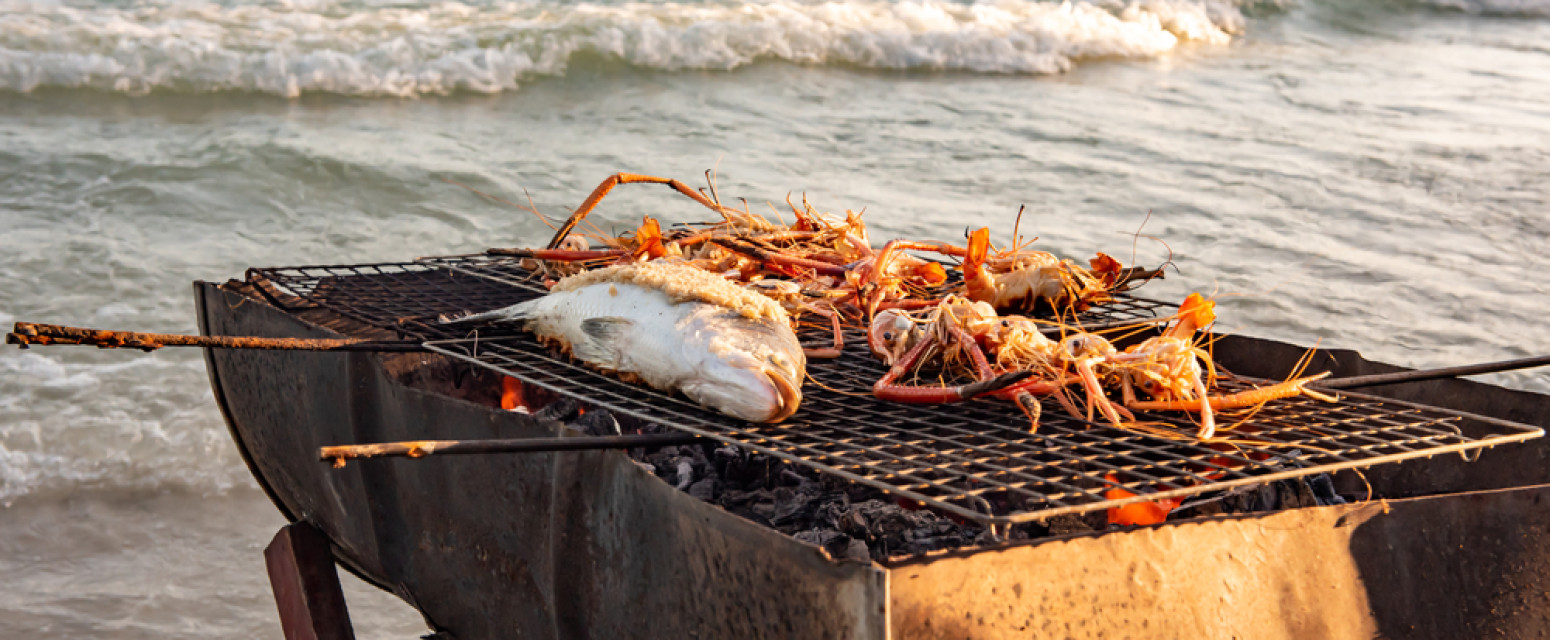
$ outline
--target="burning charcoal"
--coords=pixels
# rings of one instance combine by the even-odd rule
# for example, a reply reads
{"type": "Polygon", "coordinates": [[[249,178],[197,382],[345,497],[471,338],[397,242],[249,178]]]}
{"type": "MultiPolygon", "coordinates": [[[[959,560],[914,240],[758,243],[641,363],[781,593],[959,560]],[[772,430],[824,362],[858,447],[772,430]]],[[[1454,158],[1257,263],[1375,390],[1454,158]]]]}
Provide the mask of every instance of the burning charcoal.
{"type": "Polygon", "coordinates": [[[1219,515],[1227,513],[1220,495],[1216,494],[1211,500],[1197,500],[1189,506],[1177,510],[1174,515],[1170,515],[1170,519],[1178,519],[1219,515]]]}
{"type": "Polygon", "coordinates": [[[1279,502],[1278,509],[1290,509],[1317,506],[1317,500],[1311,489],[1302,478],[1298,478],[1280,481],[1276,483],[1278,491],[1279,502]]]}
{"type": "Polygon", "coordinates": [[[722,507],[736,514],[749,519],[768,523],[774,511],[776,501],[772,492],[763,488],[750,491],[728,488],[723,491],[720,503],[722,507]]]}
{"type": "Polygon", "coordinates": [[[822,474],[818,476],[818,481],[821,487],[826,491],[845,491],[856,485],[851,481],[832,475],[822,474]]]}
{"type": "Polygon", "coordinates": [[[860,538],[865,538],[869,536],[868,525],[866,517],[857,509],[850,509],[838,517],[835,523],[839,530],[853,537],[860,538]]]}
{"type": "MultiPolygon", "coordinates": [[[[837,540],[846,537],[835,531],[830,530],[814,529],[795,533],[794,536],[799,541],[821,547],[827,549],[837,540]]],[[[848,539],[845,544],[848,548],[848,539]]]]}
{"type": "Polygon", "coordinates": [[[738,447],[728,445],[718,447],[712,452],[712,456],[717,460],[718,472],[724,473],[724,468],[728,461],[734,459],[741,458],[746,455],[746,451],[738,447]]]}
{"type": "Polygon", "coordinates": [[[911,528],[913,524],[902,508],[895,505],[876,500],[870,500],[857,506],[855,511],[865,513],[869,531],[875,538],[887,541],[903,542],[903,532],[911,528]]]}
{"type": "Polygon", "coordinates": [[[589,435],[595,436],[616,435],[621,435],[620,426],[610,413],[601,409],[595,409],[584,414],[571,425],[589,435]]]}
{"type": "Polygon", "coordinates": [[[772,522],[779,526],[798,521],[810,521],[816,505],[815,501],[809,496],[786,487],[782,487],[775,490],[776,501],[775,510],[772,516],[772,522]]]}
{"type": "Polygon", "coordinates": [[[824,549],[832,558],[841,559],[848,557],[850,547],[853,542],[858,542],[845,535],[836,532],[834,537],[828,543],[824,545],[824,549]]]}
{"type": "Polygon", "coordinates": [[[762,488],[764,484],[766,462],[759,456],[755,456],[740,448],[728,446],[716,449],[713,453],[714,460],[713,465],[728,485],[747,489],[762,488]]]}
{"type": "Polygon", "coordinates": [[[1245,488],[1241,492],[1230,494],[1222,500],[1224,509],[1227,513],[1248,513],[1268,511],[1273,510],[1278,502],[1278,497],[1274,488],[1266,485],[1259,485],[1245,488]]]}
{"type": "Polygon", "coordinates": [[[693,468],[691,459],[686,457],[680,457],[675,461],[676,481],[675,487],[681,491],[686,491],[692,483],[694,478],[693,473],[693,468]]]}
{"type": "Polygon", "coordinates": [[[985,528],[973,539],[973,544],[981,546],[985,546],[997,544],[1004,542],[1004,538],[989,528],[985,528]]]}
{"type": "Polygon", "coordinates": [[[836,496],[831,495],[817,511],[816,517],[817,521],[827,528],[839,529],[838,523],[848,510],[849,506],[843,499],[843,493],[836,496]]]}
{"type": "Polygon", "coordinates": [[[854,560],[864,562],[871,562],[872,556],[865,541],[858,539],[851,539],[848,546],[845,551],[844,559],[854,560]]]}
{"type": "Polygon", "coordinates": [[[1280,504],[1279,493],[1273,484],[1269,485],[1261,485],[1249,494],[1255,497],[1253,512],[1265,512],[1277,510],[1280,504]]]}
{"type": "Polygon", "coordinates": [[[1095,530],[1082,519],[1074,515],[1065,514],[1052,517],[1047,521],[1050,535],[1061,535],[1091,532],[1095,530]]]}
{"type": "Polygon", "coordinates": [[[813,481],[801,475],[789,467],[781,469],[778,478],[781,484],[791,486],[795,486],[807,484],[813,484],[813,481]]]}
{"type": "Polygon", "coordinates": [[[694,473],[696,477],[702,477],[710,475],[715,471],[713,465],[706,455],[703,447],[698,445],[688,445],[681,448],[681,452],[690,458],[694,473]]]}
{"type": "Polygon", "coordinates": [[[1336,492],[1330,475],[1326,473],[1316,475],[1308,478],[1308,483],[1320,506],[1325,506],[1346,504],[1346,500],[1336,492]]]}
{"type": "Polygon", "coordinates": [[[543,407],[533,414],[534,418],[542,420],[552,420],[565,423],[575,420],[580,415],[581,405],[574,399],[569,397],[561,396],[543,407]]]}
{"type": "Polygon", "coordinates": [[[763,497],[750,503],[749,508],[750,512],[766,521],[770,520],[774,514],[776,504],[772,497],[763,497]]]}
{"type": "Polygon", "coordinates": [[[713,502],[719,482],[714,477],[707,477],[690,485],[687,492],[692,496],[706,502],[713,502]]]}

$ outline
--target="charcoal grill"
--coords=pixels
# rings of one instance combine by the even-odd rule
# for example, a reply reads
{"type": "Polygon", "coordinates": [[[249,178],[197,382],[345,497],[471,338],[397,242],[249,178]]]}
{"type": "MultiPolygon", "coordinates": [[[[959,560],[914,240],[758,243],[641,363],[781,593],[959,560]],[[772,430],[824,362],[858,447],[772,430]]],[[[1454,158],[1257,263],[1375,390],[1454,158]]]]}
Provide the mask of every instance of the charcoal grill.
{"type": "MultiPolygon", "coordinates": [[[[683,397],[628,384],[557,356],[526,333],[485,328],[474,333],[436,323],[439,315],[505,307],[547,293],[537,278],[511,258],[465,256],[380,264],[251,269],[247,280],[286,311],[322,308],[385,334],[421,341],[431,351],[648,423],[730,443],[851,480],[992,528],[1099,510],[1141,501],[1194,495],[1284,479],[1452,453],[1461,454],[1544,435],[1540,427],[1345,391],[1337,404],[1302,398],[1273,402],[1237,428],[1242,440],[1231,448],[1198,443],[1183,436],[1197,430],[1186,416],[1142,413],[1136,417],[1178,431],[1180,440],[1137,433],[1073,418],[1050,401],[1037,433],[1028,433],[1026,418],[1008,403],[986,401],[933,406],[891,404],[871,397],[870,388],[886,369],[867,353],[862,333],[848,330],[842,359],[810,361],[801,411],[777,425],[743,423],[703,409],[683,397]],[[1459,425],[1467,419],[1489,426],[1491,433],[1466,435],[1459,425]]],[[[1083,313],[1075,322],[1085,327],[1105,327],[1151,320],[1173,312],[1170,304],[1122,295],[1116,300],[1083,313]]],[[[1223,384],[1229,390],[1260,380],[1232,379],[1223,384]]],[[[827,336],[817,331],[803,337],[821,343],[827,336]]]]}

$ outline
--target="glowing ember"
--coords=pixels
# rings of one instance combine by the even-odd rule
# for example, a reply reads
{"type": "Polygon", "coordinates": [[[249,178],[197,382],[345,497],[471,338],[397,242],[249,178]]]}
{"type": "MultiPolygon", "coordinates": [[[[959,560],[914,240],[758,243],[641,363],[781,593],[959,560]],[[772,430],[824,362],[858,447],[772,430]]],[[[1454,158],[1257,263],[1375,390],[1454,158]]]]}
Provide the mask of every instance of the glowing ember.
{"type": "MultiPolygon", "coordinates": [[[[1169,498],[1146,502],[1134,503],[1106,510],[1110,525],[1150,525],[1164,522],[1170,512],[1179,506],[1183,498],[1169,498]]],[[[1104,492],[1104,497],[1109,500],[1116,500],[1133,497],[1139,495],[1121,488],[1112,488],[1104,492]]],[[[1111,482],[1118,482],[1114,474],[1110,473],[1105,476],[1111,482]]]]}

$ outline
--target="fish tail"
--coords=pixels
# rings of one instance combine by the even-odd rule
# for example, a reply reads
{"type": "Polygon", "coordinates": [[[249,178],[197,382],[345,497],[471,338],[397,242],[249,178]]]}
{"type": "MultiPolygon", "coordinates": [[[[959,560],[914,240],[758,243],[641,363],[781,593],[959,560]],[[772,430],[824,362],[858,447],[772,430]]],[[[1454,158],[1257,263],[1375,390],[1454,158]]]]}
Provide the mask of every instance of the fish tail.
{"type": "Polygon", "coordinates": [[[459,315],[451,315],[443,314],[438,319],[440,324],[508,323],[524,321],[530,317],[536,303],[544,298],[539,298],[510,306],[485,312],[459,315]]]}

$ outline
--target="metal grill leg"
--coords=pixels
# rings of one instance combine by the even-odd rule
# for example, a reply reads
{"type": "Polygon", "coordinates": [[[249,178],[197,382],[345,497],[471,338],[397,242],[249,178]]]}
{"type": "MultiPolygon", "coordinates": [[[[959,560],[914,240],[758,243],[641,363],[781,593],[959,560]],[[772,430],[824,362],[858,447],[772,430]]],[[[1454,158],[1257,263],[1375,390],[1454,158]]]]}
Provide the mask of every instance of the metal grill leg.
{"type": "Polygon", "coordinates": [[[264,552],[267,570],[279,613],[284,636],[288,640],[354,640],[354,634],[327,537],[306,522],[299,522],[280,529],[264,552]]]}

